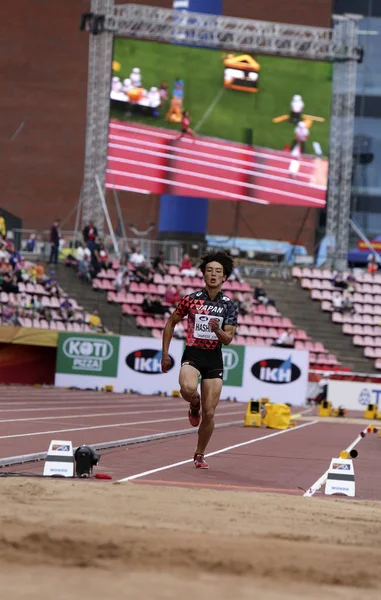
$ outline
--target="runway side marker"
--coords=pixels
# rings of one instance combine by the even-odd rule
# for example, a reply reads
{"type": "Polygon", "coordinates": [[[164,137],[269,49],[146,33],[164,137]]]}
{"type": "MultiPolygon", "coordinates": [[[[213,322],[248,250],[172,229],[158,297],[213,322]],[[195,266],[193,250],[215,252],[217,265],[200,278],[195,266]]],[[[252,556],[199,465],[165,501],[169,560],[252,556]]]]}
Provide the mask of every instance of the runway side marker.
{"type": "MultiPolygon", "coordinates": [[[[290,429],[282,430],[277,431],[274,433],[250,440],[229,446],[205,455],[207,457],[213,456],[248,445],[262,441],[281,435],[295,431],[318,423],[316,419],[315,421],[310,422],[299,425],[290,429]]],[[[173,468],[187,464],[192,463],[194,459],[188,459],[150,470],[135,474],[119,480],[119,482],[125,482],[130,481],[156,473],[173,468]]]]}
{"type": "Polygon", "coordinates": [[[74,456],[72,442],[68,441],[52,440],[50,443],[47,455],[45,461],[43,475],[51,477],[57,476],[62,477],[74,477],[74,456]]]}
{"type": "MultiPolygon", "coordinates": [[[[349,459],[349,457],[354,458],[358,457],[358,453],[355,447],[367,434],[375,430],[368,426],[357,436],[357,437],[345,450],[340,453],[341,460],[349,459]]],[[[304,494],[304,497],[312,497],[315,493],[319,491],[324,484],[326,484],[330,470],[329,468],[304,494]]],[[[353,492],[354,490],[354,484],[353,486],[353,492]]],[[[353,480],[354,483],[354,477],[353,480]]]]}

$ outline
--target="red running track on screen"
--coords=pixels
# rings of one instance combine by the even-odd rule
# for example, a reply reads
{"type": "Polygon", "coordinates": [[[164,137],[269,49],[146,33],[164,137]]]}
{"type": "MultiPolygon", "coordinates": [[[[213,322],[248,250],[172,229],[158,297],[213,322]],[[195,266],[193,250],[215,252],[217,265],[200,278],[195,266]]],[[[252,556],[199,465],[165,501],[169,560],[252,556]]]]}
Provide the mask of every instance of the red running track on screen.
{"type": "Polygon", "coordinates": [[[108,161],[106,187],[123,190],[157,194],[168,193],[179,195],[204,197],[223,200],[247,201],[262,204],[280,204],[320,208],[325,206],[327,178],[327,160],[304,156],[299,165],[299,170],[295,178],[290,177],[289,169],[292,159],[289,153],[204,137],[196,137],[195,141],[188,135],[177,141],[178,132],[131,123],[123,123],[112,120],[109,128],[108,161]]]}

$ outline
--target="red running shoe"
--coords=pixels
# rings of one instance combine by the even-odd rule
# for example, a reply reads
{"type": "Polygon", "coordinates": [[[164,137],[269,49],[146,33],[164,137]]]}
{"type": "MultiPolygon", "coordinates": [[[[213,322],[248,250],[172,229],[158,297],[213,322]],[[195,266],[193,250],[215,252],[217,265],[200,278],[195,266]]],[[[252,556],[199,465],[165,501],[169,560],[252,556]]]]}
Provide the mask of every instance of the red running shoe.
{"type": "Polygon", "coordinates": [[[191,404],[188,412],[188,416],[190,423],[193,427],[195,427],[199,426],[200,422],[200,401],[197,407],[191,404]]]}
{"type": "Polygon", "coordinates": [[[209,467],[208,463],[206,462],[203,454],[195,454],[194,457],[194,463],[196,468],[204,469],[208,469],[209,467]]]}

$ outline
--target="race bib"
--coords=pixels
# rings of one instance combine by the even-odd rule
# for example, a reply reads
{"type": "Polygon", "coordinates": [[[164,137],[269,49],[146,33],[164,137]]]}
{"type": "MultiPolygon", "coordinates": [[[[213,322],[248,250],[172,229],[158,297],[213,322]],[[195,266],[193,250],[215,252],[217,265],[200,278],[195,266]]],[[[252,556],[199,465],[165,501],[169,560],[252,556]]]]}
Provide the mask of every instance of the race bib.
{"type": "Polygon", "coordinates": [[[194,337],[200,339],[205,339],[216,340],[218,339],[215,333],[210,329],[209,322],[212,318],[216,319],[219,323],[221,328],[223,321],[223,317],[219,317],[206,315],[202,315],[196,314],[195,318],[194,337]]]}

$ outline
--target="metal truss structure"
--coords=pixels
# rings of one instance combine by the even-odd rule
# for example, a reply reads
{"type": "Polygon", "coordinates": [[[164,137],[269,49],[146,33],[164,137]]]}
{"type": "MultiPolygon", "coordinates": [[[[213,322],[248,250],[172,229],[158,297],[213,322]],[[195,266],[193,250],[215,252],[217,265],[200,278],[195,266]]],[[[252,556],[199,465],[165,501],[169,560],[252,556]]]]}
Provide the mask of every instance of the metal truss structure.
{"type": "Polygon", "coordinates": [[[114,5],[114,0],[91,0],[91,12],[87,16],[87,28],[90,34],[89,47],[88,92],[85,169],[82,191],[82,219],[84,223],[92,219],[102,233],[104,220],[102,207],[96,185],[96,175],[104,190],[107,159],[107,142],[110,102],[110,86],[114,36],[154,40],[171,43],[182,42],[190,45],[263,54],[332,62],[333,67],[330,150],[329,157],[330,164],[327,206],[327,221],[326,232],[335,241],[330,263],[338,268],[345,268],[347,259],[352,174],[355,94],[357,63],[362,59],[362,51],[358,44],[358,19],[357,15],[333,16],[333,29],[284,24],[164,9],[136,4],[114,5]]]}

